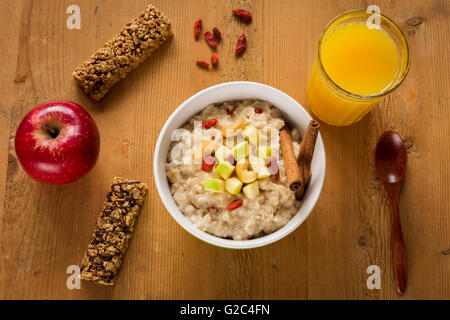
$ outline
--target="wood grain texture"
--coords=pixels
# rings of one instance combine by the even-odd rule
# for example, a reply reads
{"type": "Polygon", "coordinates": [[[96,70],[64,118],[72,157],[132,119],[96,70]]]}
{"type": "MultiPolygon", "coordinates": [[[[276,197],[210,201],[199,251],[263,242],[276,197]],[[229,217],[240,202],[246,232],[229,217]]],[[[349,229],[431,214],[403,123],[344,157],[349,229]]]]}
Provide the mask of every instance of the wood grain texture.
{"type": "Polygon", "coordinates": [[[193,94],[206,87],[229,80],[252,80],[272,85],[304,104],[306,84],[320,34],[330,19],[346,10],[366,7],[374,2],[356,0],[334,1],[255,0],[251,1],[151,0],[172,20],[175,36],[117,86],[99,104],[89,100],[77,86],[71,75],[74,69],[143,9],[148,1],[79,0],[82,17],[81,30],[67,30],[66,25],[68,1],[2,0],[0,50],[3,62],[0,74],[0,202],[0,299],[230,299],[234,298],[313,299],[396,299],[401,298],[450,299],[450,221],[448,197],[450,193],[450,110],[449,45],[447,38],[450,31],[450,3],[445,0],[423,1],[377,1],[383,12],[399,24],[409,38],[413,64],[405,83],[359,123],[343,129],[322,124],[321,129],[327,156],[327,173],[322,195],[309,219],[288,237],[264,248],[236,251],[213,247],[189,235],[167,213],[157,193],[152,174],[153,151],[160,129],[177,106],[193,94]],[[51,99],[64,99],[76,101],[90,112],[101,131],[101,149],[98,164],[87,176],[69,186],[59,187],[43,185],[31,180],[18,165],[12,141],[18,125],[25,114],[36,104],[51,99]],[[137,178],[148,183],[150,190],[116,286],[105,287],[83,282],[81,290],[67,290],[65,268],[80,263],[112,176],[137,178]],[[393,129],[406,139],[409,157],[406,180],[401,192],[400,210],[408,260],[408,286],[403,297],[396,293],[390,249],[390,219],[388,202],[374,168],[373,153],[377,137],[386,129],[393,129]],[[211,51],[202,38],[194,42],[192,24],[200,16],[204,22],[204,31],[218,26],[224,38],[217,51],[220,61],[217,71],[207,71],[194,66],[197,59],[209,60],[211,51]],[[368,290],[366,268],[373,264],[381,266],[381,290],[368,290]],[[230,13],[235,7],[249,8],[255,19],[250,25],[240,24],[230,13]],[[242,32],[246,32],[249,48],[238,60],[232,55],[236,39],[242,32]]]}

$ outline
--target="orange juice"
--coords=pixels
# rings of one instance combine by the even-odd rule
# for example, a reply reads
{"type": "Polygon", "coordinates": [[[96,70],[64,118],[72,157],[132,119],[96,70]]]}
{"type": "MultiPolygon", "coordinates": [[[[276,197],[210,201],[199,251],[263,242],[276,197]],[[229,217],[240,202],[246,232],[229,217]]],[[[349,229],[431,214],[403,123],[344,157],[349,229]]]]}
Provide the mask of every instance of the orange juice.
{"type": "MultiPolygon", "coordinates": [[[[400,84],[409,69],[409,51],[406,40],[403,36],[407,51],[407,58],[402,47],[401,38],[391,34],[387,26],[382,24],[380,28],[369,28],[366,23],[366,11],[352,11],[341,16],[332,21],[325,31],[319,44],[319,53],[314,62],[307,88],[307,104],[311,111],[321,120],[333,125],[348,125],[358,121],[373,108],[380,99],[400,84]]],[[[397,28],[399,34],[403,35],[401,31],[397,28]]]]}

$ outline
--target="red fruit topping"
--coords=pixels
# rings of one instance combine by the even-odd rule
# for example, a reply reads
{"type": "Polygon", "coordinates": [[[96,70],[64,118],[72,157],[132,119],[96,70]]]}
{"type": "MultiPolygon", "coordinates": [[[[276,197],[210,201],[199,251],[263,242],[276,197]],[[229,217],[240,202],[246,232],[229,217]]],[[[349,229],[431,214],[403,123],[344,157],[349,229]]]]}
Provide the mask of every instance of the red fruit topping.
{"type": "Polygon", "coordinates": [[[196,40],[197,40],[201,32],[202,26],[202,19],[199,18],[194,24],[194,35],[196,40]]]}
{"type": "Polygon", "coordinates": [[[217,66],[219,62],[217,54],[213,53],[211,57],[211,63],[214,67],[218,67],[217,66]]]}
{"type": "Polygon", "coordinates": [[[274,175],[274,178],[277,180],[279,180],[280,175],[279,174],[279,167],[277,161],[275,157],[272,157],[270,160],[269,170],[271,175],[274,175]]]}
{"type": "Polygon", "coordinates": [[[217,207],[211,206],[212,207],[208,207],[207,210],[209,213],[213,213],[217,214],[221,212],[220,211],[217,207]]]}
{"type": "Polygon", "coordinates": [[[218,121],[217,119],[208,119],[203,122],[201,126],[202,126],[202,128],[208,129],[216,125],[218,121]]]}
{"type": "Polygon", "coordinates": [[[216,49],[217,45],[216,41],[213,34],[209,31],[208,31],[204,33],[204,37],[208,44],[214,49],[216,49]]]}
{"type": "Polygon", "coordinates": [[[251,12],[248,11],[244,9],[236,9],[232,10],[233,14],[241,20],[248,23],[252,21],[252,16],[251,12]]]}
{"type": "Polygon", "coordinates": [[[228,211],[232,211],[242,206],[243,202],[243,200],[236,200],[232,202],[228,205],[228,211]]]}
{"type": "Polygon", "coordinates": [[[228,155],[227,159],[230,164],[235,165],[236,165],[236,162],[234,157],[231,153],[230,155],[228,155]]]}
{"type": "Polygon", "coordinates": [[[236,106],[234,106],[230,109],[227,109],[227,113],[231,115],[233,114],[236,108],[236,106]]]}
{"type": "Polygon", "coordinates": [[[207,156],[203,161],[202,166],[202,170],[207,172],[212,170],[212,169],[214,166],[215,162],[215,158],[212,156],[207,156]]]}
{"type": "Polygon", "coordinates": [[[210,67],[209,66],[209,63],[203,60],[197,60],[196,63],[199,67],[206,68],[210,67]]]}
{"type": "Polygon", "coordinates": [[[216,27],[212,29],[213,33],[213,34],[216,40],[220,41],[221,39],[221,34],[220,30],[216,27]]]}
{"type": "Polygon", "coordinates": [[[237,42],[235,50],[235,54],[236,56],[240,55],[244,52],[247,47],[247,43],[245,34],[243,33],[242,33],[237,40],[237,42]]]}

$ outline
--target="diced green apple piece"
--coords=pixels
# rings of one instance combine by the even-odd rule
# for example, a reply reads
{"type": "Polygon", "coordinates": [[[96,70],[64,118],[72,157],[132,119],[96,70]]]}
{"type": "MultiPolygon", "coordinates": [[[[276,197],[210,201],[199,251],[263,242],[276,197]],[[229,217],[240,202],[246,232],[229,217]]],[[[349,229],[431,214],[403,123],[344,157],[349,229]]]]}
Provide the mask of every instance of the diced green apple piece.
{"type": "Polygon", "coordinates": [[[219,179],[209,178],[205,180],[204,187],[207,190],[214,192],[224,192],[225,188],[225,182],[219,179]]]}
{"type": "Polygon", "coordinates": [[[254,157],[250,159],[250,164],[252,168],[252,170],[258,174],[258,179],[262,179],[270,176],[270,172],[268,168],[266,167],[264,159],[259,157],[254,157]]]}
{"type": "Polygon", "coordinates": [[[238,178],[234,177],[233,177],[226,180],[226,192],[227,190],[230,194],[235,195],[239,194],[242,188],[243,184],[238,178]]]}
{"type": "Polygon", "coordinates": [[[258,129],[253,126],[249,125],[247,126],[246,126],[243,132],[243,136],[248,139],[248,142],[256,147],[257,145],[258,147],[258,129]]]}
{"type": "Polygon", "coordinates": [[[233,155],[236,161],[238,161],[242,159],[244,159],[248,156],[249,146],[248,148],[248,144],[247,140],[236,145],[232,150],[233,155]]]}
{"type": "Polygon", "coordinates": [[[256,198],[259,194],[259,186],[258,181],[255,181],[247,185],[242,189],[247,198],[251,199],[251,200],[256,198]]]}
{"type": "Polygon", "coordinates": [[[224,145],[221,145],[215,152],[215,154],[214,154],[219,163],[226,162],[230,161],[229,160],[229,156],[232,155],[232,151],[229,149],[224,145]]]}
{"type": "Polygon", "coordinates": [[[270,147],[259,147],[258,150],[258,157],[259,157],[263,159],[270,159],[272,154],[272,151],[270,147]]]}
{"type": "Polygon", "coordinates": [[[228,179],[231,175],[233,172],[235,168],[234,166],[228,163],[224,162],[218,164],[215,170],[216,173],[224,179],[228,179]]]}

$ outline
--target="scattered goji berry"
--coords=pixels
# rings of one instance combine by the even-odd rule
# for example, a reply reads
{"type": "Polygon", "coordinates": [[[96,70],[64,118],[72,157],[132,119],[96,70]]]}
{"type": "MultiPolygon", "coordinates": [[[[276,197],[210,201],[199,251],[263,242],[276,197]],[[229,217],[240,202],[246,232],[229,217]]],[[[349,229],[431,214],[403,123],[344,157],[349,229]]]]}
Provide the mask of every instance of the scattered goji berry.
{"type": "Polygon", "coordinates": [[[227,160],[230,164],[235,165],[236,163],[234,156],[231,154],[229,154],[227,158],[227,160]]]}
{"type": "Polygon", "coordinates": [[[207,68],[209,67],[209,63],[203,60],[198,60],[197,59],[196,64],[199,66],[203,68],[207,68]]]}
{"type": "Polygon", "coordinates": [[[269,170],[271,175],[274,175],[274,178],[277,180],[279,180],[280,177],[279,168],[277,161],[274,155],[270,160],[269,170]]]}
{"type": "Polygon", "coordinates": [[[207,156],[203,161],[202,166],[202,170],[207,172],[212,170],[212,169],[214,166],[215,162],[215,158],[212,156],[207,156]]]}
{"type": "Polygon", "coordinates": [[[235,50],[235,54],[236,56],[240,55],[244,52],[247,47],[247,42],[246,37],[244,33],[242,33],[237,40],[237,42],[235,50]]]}
{"type": "Polygon", "coordinates": [[[257,108],[256,110],[255,108],[255,113],[260,114],[264,111],[263,110],[259,108],[257,108]]]}
{"type": "Polygon", "coordinates": [[[243,9],[235,9],[231,11],[233,12],[233,14],[239,18],[241,20],[248,23],[252,21],[252,16],[251,12],[248,11],[243,9]]]}
{"type": "Polygon", "coordinates": [[[236,106],[234,106],[230,109],[227,109],[227,113],[230,115],[232,115],[234,112],[236,108],[236,106]]]}
{"type": "Polygon", "coordinates": [[[202,20],[200,17],[194,24],[194,35],[196,40],[197,40],[201,32],[202,26],[202,20]]]}
{"type": "Polygon", "coordinates": [[[213,35],[210,31],[208,31],[204,33],[204,37],[208,44],[214,49],[216,49],[217,45],[216,41],[213,35]]]}
{"type": "Polygon", "coordinates": [[[217,66],[219,62],[217,54],[213,53],[211,57],[211,63],[214,67],[218,67],[217,66]]]}
{"type": "Polygon", "coordinates": [[[212,207],[208,207],[207,210],[208,212],[212,213],[216,213],[216,214],[220,213],[220,211],[217,207],[211,206],[212,207]]]}
{"type": "Polygon", "coordinates": [[[221,34],[220,30],[216,27],[214,27],[212,31],[213,31],[213,34],[216,40],[220,41],[221,39],[221,34]]]}
{"type": "Polygon", "coordinates": [[[239,199],[241,200],[236,200],[232,202],[228,205],[228,211],[232,211],[242,206],[243,202],[243,200],[239,199]]]}
{"type": "Polygon", "coordinates": [[[208,129],[216,125],[218,121],[217,119],[208,119],[203,122],[201,126],[202,126],[202,128],[208,129]]]}

